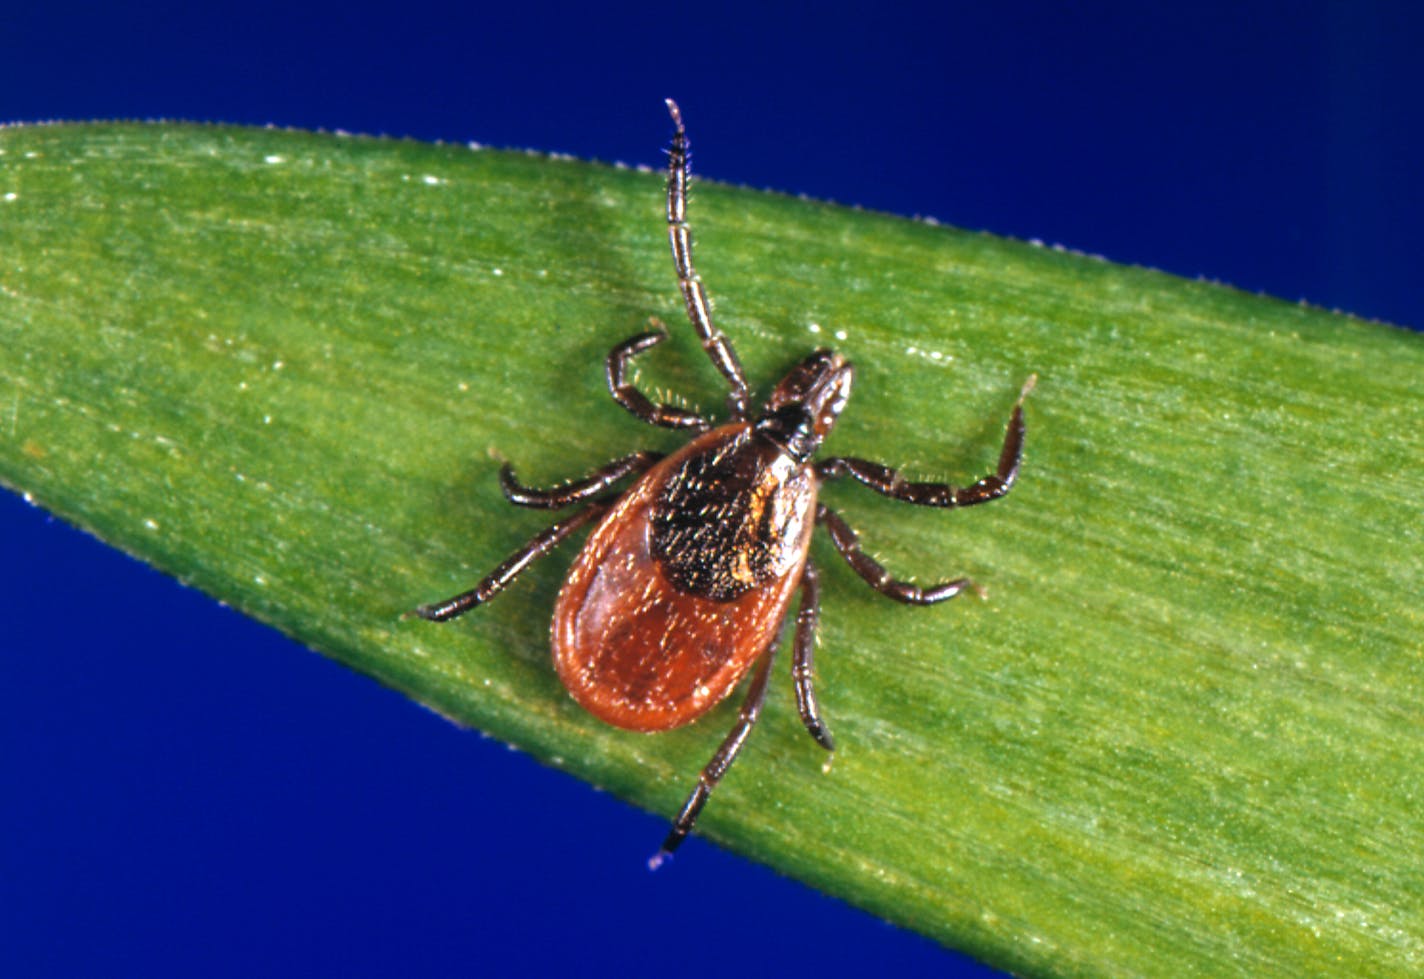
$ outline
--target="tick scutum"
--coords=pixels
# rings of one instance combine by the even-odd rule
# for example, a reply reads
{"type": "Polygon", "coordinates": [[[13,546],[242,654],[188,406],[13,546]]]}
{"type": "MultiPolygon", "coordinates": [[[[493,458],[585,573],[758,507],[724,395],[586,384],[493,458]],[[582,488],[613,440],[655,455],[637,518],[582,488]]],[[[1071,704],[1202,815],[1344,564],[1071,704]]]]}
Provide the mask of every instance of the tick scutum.
{"type": "Polygon", "coordinates": [[[815,482],[813,473],[765,435],[746,425],[735,425],[729,437],[718,442],[712,450],[692,453],[668,473],[652,513],[652,552],[666,578],[682,593],[722,601],[730,600],[799,564],[803,532],[814,516],[815,482]]]}

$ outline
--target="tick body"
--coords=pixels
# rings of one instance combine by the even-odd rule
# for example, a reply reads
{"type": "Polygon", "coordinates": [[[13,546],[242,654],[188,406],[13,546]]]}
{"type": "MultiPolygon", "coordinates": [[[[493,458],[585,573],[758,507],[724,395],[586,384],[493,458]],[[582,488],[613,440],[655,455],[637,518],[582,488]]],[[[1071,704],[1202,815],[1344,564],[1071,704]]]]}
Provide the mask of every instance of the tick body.
{"type": "Polygon", "coordinates": [[[926,605],[950,599],[972,584],[964,577],[927,587],[897,580],[860,549],[856,533],[817,497],[821,483],[848,476],[889,498],[943,509],[983,503],[1008,493],[1017,476],[1024,436],[1022,403],[1034,381],[1030,377],[1012,411],[996,471],[967,487],[909,482],[890,467],[856,458],[812,459],[848,401],[854,367],[833,351],[817,350],[786,374],[757,414],[751,412],[748,386],[730,340],[713,325],[708,298],[692,263],[691,235],[686,221],[687,139],[677,106],[668,100],[675,129],[670,155],[666,214],[673,262],[689,319],[711,361],[728,383],[728,421],[718,426],[685,408],[652,402],[627,379],[631,360],[667,337],[662,328],[633,337],[613,348],[606,361],[607,384],[616,402],[649,424],[692,432],[695,437],[671,456],[643,451],[619,458],[588,476],[546,491],[522,485],[507,464],[501,472],[501,485],[509,501],[529,508],[578,510],[537,535],[470,591],[415,610],[423,618],[443,622],[495,596],[529,565],[582,527],[597,522],[558,595],[551,631],[555,670],[574,699],[596,717],[620,728],[651,733],[683,726],[703,716],[752,673],[737,720],[700,776],[651,866],[669,856],[689,834],[707,798],[736,756],[760,714],[784,618],[799,590],[791,669],[798,710],[809,733],[827,751],[834,747],[813,692],[813,656],[819,611],[819,573],[808,557],[812,531],[822,525],[850,568],[880,593],[905,604],[926,605]],[[636,476],[624,492],[613,488],[636,476]]]}
{"type": "Polygon", "coordinates": [[[650,470],[608,513],[576,559],[555,607],[552,632],[555,666],[564,685],[578,702],[601,720],[631,730],[656,731],[678,727],[695,720],[723,699],[775,640],[805,561],[814,521],[815,475],[744,423],[733,423],[706,433],[650,470]]]}

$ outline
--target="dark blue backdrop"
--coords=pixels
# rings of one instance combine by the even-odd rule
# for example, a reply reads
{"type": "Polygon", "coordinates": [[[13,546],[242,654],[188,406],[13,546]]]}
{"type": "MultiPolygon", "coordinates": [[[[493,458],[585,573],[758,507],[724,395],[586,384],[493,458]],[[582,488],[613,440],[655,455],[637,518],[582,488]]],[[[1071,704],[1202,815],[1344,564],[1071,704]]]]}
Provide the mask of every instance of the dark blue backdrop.
{"type": "MultiPolygon", "coordinates": [[[[766,8],[764,4],[648,7],[636,13],[527,3],[485,14],[474,4],[208,5],[150,4],[8,8],[0,35],[0,119],[167,117],[317,127],[544,149],[659,165],[668,130],[659,99],[674,94],[687,114],[704,174],[1024,237],[1408,324],[1424,324],[1422,15],[1409,3],[1180,4],[1181,10],[1054,4],[766,8]]],[[[665,824],[439,719],[0,493],[0,973],[7,975],[388,975],[571,971],[625,975],[732,972],[846,975],[989,974],[974,964],[695,840],[672,873],[647,875],[641,861],[665,824]],[[82,616],[67,607],[80,590],[94,603],[82,616]]]]}

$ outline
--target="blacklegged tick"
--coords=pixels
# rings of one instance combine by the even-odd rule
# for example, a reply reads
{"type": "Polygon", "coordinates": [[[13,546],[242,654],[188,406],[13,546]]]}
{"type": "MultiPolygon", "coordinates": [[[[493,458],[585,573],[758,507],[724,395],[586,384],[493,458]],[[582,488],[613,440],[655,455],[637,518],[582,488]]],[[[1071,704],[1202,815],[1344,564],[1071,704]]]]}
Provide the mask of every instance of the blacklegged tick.
{"type": "Polygon", "coordinates": [[[675,127],[670,153],[666,214],[673,262],[689,320],[712,362],[729,384],[728,421],[718,426],[688,409],[649,400],[628,378],[631,360],[668,337],[662,328],[632,337],[613,348],[606,360],[607,385],[615,401],[648,424],[692,432],[695,437],[670,456],[643,450],[618,459],[583,478],[546,491],[523,486],[507,463],[499,474],[504,495],[516,505],[548,510],[582,506],[532,539],[470,591],[414,610],[422,618],[441,622],[465,613],[499,593],[533,562],[586,524],[598,523],[567,576],[556,603],[551,632],[556,671],[573,698],[596,717],[620,728],[651,733],[687,725],[710,711],[756,666],[737,721],[703,770],[651,865],[655,868],[685,840],[710,794],[739,752],[761,711],[785,612],[799,587],[792,670],[798,712],[811,736],[829,752],[834,746],[813,694],[813,650],[819,611],[819,573],[807,555],[812,532],[819,523],[852,569],[882,595],[906,604],[927,605],[947,600],[972,585],[965,577],[927,587],[897,580],[861,549],[855,531],[816,497],[821,482],[848,476],[893,500],[944,508],[981,504],[1007,494],[1017,477],[1025,430],[1021,406],[1035,379],[1026,383],[1011,414],[996,471],[967,487],[911,482],[887,466],[854,457],[811,460],[847,403],[853,366],[832,350],[818,349],[783,377],[759,413],[752,415],[744,372],[728,338],[713,325],[707,294],[693,265],[691,235],[686,219],[689,143],[677,105],[666,101],[675,127]],[[628,489],[605,493],[622,480],[637,476],[628,489]]]}

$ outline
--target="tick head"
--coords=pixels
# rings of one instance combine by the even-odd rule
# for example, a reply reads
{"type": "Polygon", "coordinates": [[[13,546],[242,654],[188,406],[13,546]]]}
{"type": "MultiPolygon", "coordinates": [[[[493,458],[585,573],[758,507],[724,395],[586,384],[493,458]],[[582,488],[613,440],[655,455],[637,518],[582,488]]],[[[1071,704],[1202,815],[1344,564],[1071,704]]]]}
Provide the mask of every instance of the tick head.
{"type": "Polygon", "coordinates": [[[829,433],[848,400],[852,385],[854,369],[852,364],[833,351],[820,348],[790,371],[777,385],[756,424],[757,430],[767,434],[803,462],[809,459],[829,433]]]}

